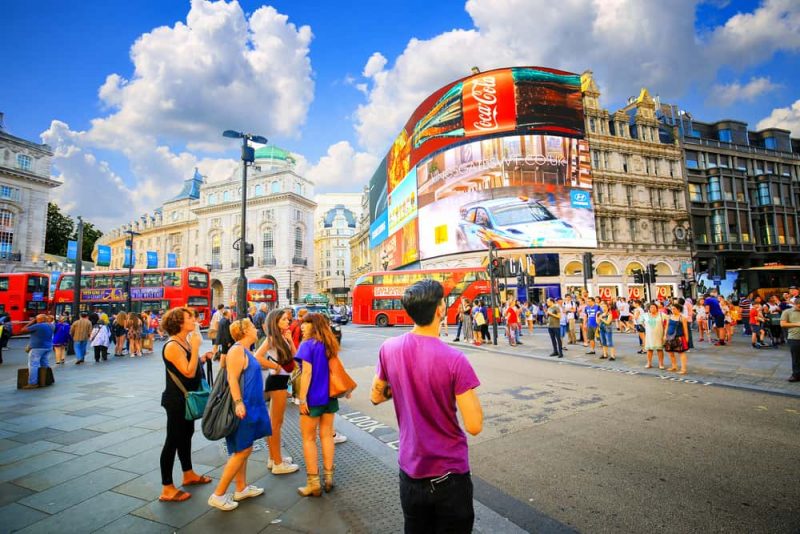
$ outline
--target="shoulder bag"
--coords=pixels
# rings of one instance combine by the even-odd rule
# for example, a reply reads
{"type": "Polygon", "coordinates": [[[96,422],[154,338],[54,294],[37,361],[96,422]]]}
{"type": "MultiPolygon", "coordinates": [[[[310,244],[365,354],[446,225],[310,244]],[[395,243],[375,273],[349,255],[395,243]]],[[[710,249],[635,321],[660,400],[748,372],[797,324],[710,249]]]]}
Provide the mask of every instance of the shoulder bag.
{"type": "Polygon", "coordinates": [[[330,375],[329,382],[329,396],[332,398],[339,398],[349,395],[357,387],[357,383],[352,379],[346,371],[341,361],[337,355],[328,360],[329,370],[330,375]]]}
{"type": "MultiPolygon", "coordinates": [[[[204,436],[210,440],[218,440],[228,436],[237,430],[240,419],[235,414],[234,404],[227,379],[227,369],[223,368],[218,375],[209,396],[204,412],[201,426],[204,436]]],[[[241,373],[239,381],[241,391],[243,391],[244,373],[241,373]]]]}
{"type": "Polygon", "coordinates": [[[487,323],[484,314],[480,311],[478,311],[474,313],[474,315],[475,321],[478,326],[482,326],[487,323]]]}
{"type": "Polygon", "coordinates": [[[185,419],[193,421],[202,417],[208,401],[211,390],[205,378],[201,378],[199,390],[193,391],[188,391],[180,380],[167,368],[167,372],[173,381],[183,394],[185,398],[185,419]]]}

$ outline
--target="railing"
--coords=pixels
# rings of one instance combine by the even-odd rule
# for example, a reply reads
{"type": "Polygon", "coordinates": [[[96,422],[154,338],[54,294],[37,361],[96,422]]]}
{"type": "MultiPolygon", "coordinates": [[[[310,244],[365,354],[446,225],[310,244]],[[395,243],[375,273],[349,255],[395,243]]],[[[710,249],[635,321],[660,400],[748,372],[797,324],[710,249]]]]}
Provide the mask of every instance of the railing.
{"type": "Polygon", "coordinates": [[[0,252],[0,261],[12,261],[21,262],[22,257],[20,252],[0,252]]]}
{"type": "Polygon", "coordinates": [[[292,260],[292,264],[294,265],[307,266],[307,259],[303,258],[293,257],[292,260]]]}
{"type": "Polygon", "coordinates": [[[744,145],[703,138],[683,137],[684,143],[720,148],[732,149],[738,151],[771,156],[776,156],[787,157],[795,159],[800,159],[800,154],[770,149],[748,145],[744,145]]]}
{"type": "Polygon", "coordinates": [[[268,258],[264,258],[260,259],[259,264],[259,266],[275,266],[277,263],[276,258],[272,257],[268,258]]]}

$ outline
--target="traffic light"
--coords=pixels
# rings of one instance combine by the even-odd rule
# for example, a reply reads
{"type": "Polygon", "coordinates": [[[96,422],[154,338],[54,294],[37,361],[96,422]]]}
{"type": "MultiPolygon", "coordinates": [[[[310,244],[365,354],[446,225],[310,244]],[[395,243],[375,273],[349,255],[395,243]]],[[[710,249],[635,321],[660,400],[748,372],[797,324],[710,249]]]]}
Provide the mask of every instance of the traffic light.
{"type": "Polygon", "coordinates": [[[504,261],[502,257],[496,257],[491,259],[490,266],[490,274],[497,278],[502,277],[504,261]]]}
{"type": "Polygon", "coordinates": [[[592,279],[595,268],[594,267],[593,254],[590,252],[585,252],[583,256],[583,271],[585,274],[585,278],[592,279]]]}
{"type": "Polygon", "coordinates": [[[637,270],[633,270],[634,283],[638,284],[643,284],[644,282],[644,273],[639,269],[635,269],[637,270]]]}
{"type": "Polygon", "coordinates": [[[651,283],[655,283],[656,281],[656,265],[651,263],[652,264],[648,264],[647,268],[648,282],[651,283]]]}
{"type": "Polygon", "coordinates": [[[251,243],[245,242],[245,250],[244,267],[249,268],[254,266],[254,260],[253,256],[254,250],[254,245],[251,243]]]}

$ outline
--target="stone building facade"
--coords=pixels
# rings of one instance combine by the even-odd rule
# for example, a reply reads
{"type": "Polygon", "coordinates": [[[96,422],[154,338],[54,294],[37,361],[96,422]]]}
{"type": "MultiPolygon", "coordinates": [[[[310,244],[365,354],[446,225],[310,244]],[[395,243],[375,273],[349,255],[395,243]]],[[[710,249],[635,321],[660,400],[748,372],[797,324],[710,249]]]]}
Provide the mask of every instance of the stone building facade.
{"type": "Polygon", "coordinates": [[[11,135],[2,128],[3,117],[0,113],[0,272],[45,271],[47,262],[43,259],[47,218],[47,207],[52,189],[62,184],[51,177],[51,171],[53,152],[47,144],[40,144],[11,135]]]}
{"type": "Polygon", "coordinates": [[[361,195],[357,193],[333,193],[320,195],[315,199],[318,205],[315,217],[315,232],[314,241],[316,265],[316,292],[327,296],[331,303],[342,304],[349,303],[351,262],[350,239],[355,233],[361,206],[361,195]]]}
{"type": "MultiPolygon", "coordinates": [[[[213,306],[219,303],[234,304],[239,268],[238,252],[231,247],[241,233],[241,170],[240,166],[228,179],[210,183],[196,171],[193,177],[187,179],[181,192],[158,209],[104,235],[99,244],[110,245],[112,250],[111,269],[118,269],[123,267],[129,229],[134,232],[135,268],[144,269],[146,251],[158,251],[159,267],[166,267],[167,254],[177,254],[178,267],[203,266],[210,270],[213,306]]],[[[277,147],[269,145],[255,150],[255,162],[248,167],[247,194],[247,241],[253,243],[255,266],[247,270],[247,278],[271,278],[276,282],[279,304],[287,304],[314,290],[314,233],[313,216],[316,204],[313,200],[315,184],[294,172],[295,160],[290,153],[277,147]]]]}

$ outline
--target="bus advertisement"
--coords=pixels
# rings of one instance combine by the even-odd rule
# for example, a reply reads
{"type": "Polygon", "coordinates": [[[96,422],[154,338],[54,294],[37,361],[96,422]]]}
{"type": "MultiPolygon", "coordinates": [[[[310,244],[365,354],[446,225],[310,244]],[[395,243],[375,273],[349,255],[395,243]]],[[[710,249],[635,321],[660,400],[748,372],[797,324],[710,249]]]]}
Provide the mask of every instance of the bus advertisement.
{"type": "Polygon", "coordinates": [[[43,273],[26,272],[24,273],[12,273],[0,274],[0,314],[8,314],[12,323],[12,335],[20,334],[25,324],[41,313],[47,313],[50,292],[48,275],[43,273]]]}
{"type": "MultiPolygon", "coordinates": [[[[130,290],[133,312],[140,312],[146,310],[166,310],[174,307],[185,306],[197,310],[199,321],[202,327],[208,327],[211,315],[210,304],[209,273],[206,269],[199,267],[189,267],[180,269],[164,269],[132,270],[131,275],[131,285],[130,290]]],[[[126,269],[118,271],[95,271],[83,273],[81,277],[80,302],[80,309],[88,311],[92,309],[111,315],[126,309],[128,295],[127,290],[129,273],[126,269]]],[[[63,273],[58,280],[54,296],[54,310],[57,315],[72,312],[75,278],[74,273],[63,273]]]]}
{"type": "Polygon", "coordinates": [[[454,325],[457,321],[460,298],[466,298],[472,302],[479,298],[485,303],[490,303],[490,283],[488,275],[484,267],[432,270],[418,270],[375,272],[365,274],[357,279],[353,292],[352,320],[354,324],[385,326],[396,325],[412,325],[413,321],[402,308],[401,301],[405,288],[420,280],[428,278],[439,281],[444,286],[444,297],[447,307],[447,322],[454,325]]]}

